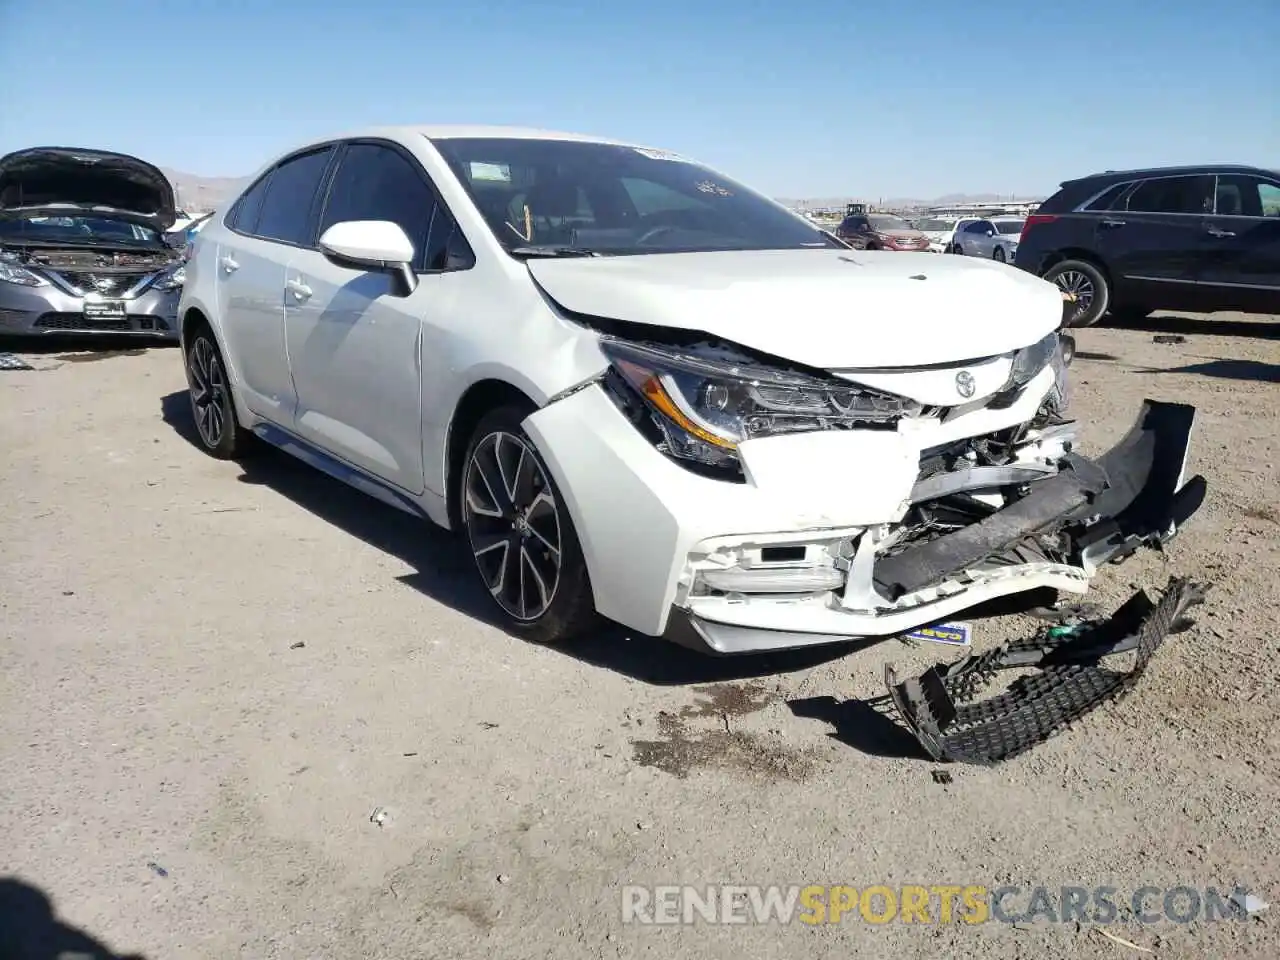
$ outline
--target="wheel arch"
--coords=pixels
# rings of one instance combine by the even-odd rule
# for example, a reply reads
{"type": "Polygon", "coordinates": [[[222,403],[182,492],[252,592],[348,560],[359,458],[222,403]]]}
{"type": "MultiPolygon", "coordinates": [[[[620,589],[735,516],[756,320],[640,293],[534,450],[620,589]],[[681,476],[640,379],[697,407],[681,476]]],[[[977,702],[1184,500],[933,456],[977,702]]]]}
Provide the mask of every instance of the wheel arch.
{"type": "Polygon", "coordinates": [[[538,404],[523,390],[507,381],[493,377],[487,377],[472,384],[464,391],[456,404],[446,432],[444,474],[444,486],[446,513],[450,529],[459,529],[461,522],[459,502],[463,462],[471,436],[480,420],[491,410],[504,406],[513,406],[532,413],[538,409],[538,404]]]}
{"type": "Polygon", "coordinates": [[[1057,264],[1071,260],[1078,260],[1090,263],[1101,272],[1110,289],[1114,292],[1115,288],[1115,280],[1105,260],[1093,251],[1084,248],[1074,247],[1068,247],[1050,252],[1042,261],[1038,275],[1042,277],[1057,264]]]}

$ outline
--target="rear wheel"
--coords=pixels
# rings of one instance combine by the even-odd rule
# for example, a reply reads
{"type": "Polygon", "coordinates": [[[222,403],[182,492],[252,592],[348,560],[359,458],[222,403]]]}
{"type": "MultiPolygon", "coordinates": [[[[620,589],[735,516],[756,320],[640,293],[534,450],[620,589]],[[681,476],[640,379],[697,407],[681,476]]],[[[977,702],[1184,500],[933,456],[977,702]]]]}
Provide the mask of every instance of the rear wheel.
{"type": "Polygon", "coordinates": [[[212,331],[203,322],[194,330],[187,344],[185,362],[191,406],[196,429],[202,448],[211,455],[220,459],[232,459],[242,454],[253,436],[241,427],[237,419],[225,365],[212,331]]]}
{"type": "Polygon", "coordinates": [[[476,571],[509,630],[534,642],[553,644],[570,640],[587,630],[596,619],[590,582],[581,546],[566,507],[545,464],[521,426],[525,413],[514,407],[504,407],[485,415],[475,429],[466,454],[460,486],[460,511],[476,571]]]}
{"type": "Polygon", "coordinates": [[[1043,275],[1045,279],[1056,284],[1063,293],[1074,301],[1074,309],[1064,323],[1069,327],[1084,327],[1092,325],[1106,312],[1109,303],[1110,293],[1109,285],[1101,270],[1093,263],[1083,260],[1067,260],[1056,264],[1043,275]]]}

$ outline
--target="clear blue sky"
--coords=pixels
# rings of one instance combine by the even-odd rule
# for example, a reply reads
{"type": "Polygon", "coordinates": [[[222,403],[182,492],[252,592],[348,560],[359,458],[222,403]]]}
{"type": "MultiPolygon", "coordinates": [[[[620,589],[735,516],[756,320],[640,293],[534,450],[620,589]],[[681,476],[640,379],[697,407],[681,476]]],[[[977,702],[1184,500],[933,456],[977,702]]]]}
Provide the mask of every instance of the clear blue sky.
{"type": "Polygon", "coordinates": [[[1070,0],[1051,3],[1032,0],[771,0],[522,0],[358,0],[0,0],[0,152],[38,144],[103,147],[138,154],[158,164],[204,175],[242,175],[301,140],[371,123],[458,122],[511,123],[596,133],[678,150],[777,196],[934,196],[951,191],[1041,193],[1065,178],[1103,168],[1185,161],[1239,161],[1280,167],[1280,0],[1070,0]]]}

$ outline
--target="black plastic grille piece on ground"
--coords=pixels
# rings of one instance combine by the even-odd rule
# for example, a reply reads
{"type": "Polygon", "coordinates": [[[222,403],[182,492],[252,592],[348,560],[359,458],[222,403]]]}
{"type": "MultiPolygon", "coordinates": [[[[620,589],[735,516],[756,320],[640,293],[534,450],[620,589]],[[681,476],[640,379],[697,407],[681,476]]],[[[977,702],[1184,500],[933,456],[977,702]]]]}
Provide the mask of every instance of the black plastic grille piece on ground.
{"type": "Polygon", "coordinates": [[[1206,587],[1186,579],[1173,578],[1157,604],[1143,592],[1136,594],[1110,618],[1014,643],[940,667],[932,667],[920,676],[899,682],[891,664],[886,666],[886,683],[897,712],[933,760],[989,765],[1014,757],[1043,742],[1104,703],[1125,695],[1133,686],[1166,636],[1182,626],[1187,609],[1203,600],[1206,587]],[[1016,680],[1006,692],[982,701],[969,703],[999,670],[1037,667],[1041,672],[1016,680]],[[1134,651],[1134,663],[1128,671],[1116,671],[1100,664],[1104,656],[1134,651]]]}

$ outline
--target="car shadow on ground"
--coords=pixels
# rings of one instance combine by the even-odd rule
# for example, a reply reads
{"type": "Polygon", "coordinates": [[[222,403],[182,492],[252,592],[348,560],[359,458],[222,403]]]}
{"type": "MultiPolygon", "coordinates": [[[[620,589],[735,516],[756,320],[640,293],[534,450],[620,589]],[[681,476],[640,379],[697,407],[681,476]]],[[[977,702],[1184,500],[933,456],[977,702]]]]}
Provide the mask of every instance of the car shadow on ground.
{"type": "Polygon", "coordinates": [[[1074,360],[1083,360],[1103,362],[1115,362],[1121,358],[1111,354],[1079,350],[1074,355],[1074,360]]]}
{"type": "Polygon", "coordinates": [[[1151,374],[1186,374],[1214,378],[1275,384],[1280,382],[1280,364],[1249,360],[1237,359],[1203,357],[1204,362],[1169,368],[1147,368],[1140,372],[1151,374]]]}
{"type": "Polygon", "coordinates": [[[14,877],[0,877],[0,956],[7,960],[54,960],[58,958],[83,957],[95,960],[146,960],[141,954],[119,955],[85,932],[60,921],[55,915],[50,897],[38,888],[14,877]]]}
{"type": "Polygon", "coordinates": [[[177,346],[176,342],[153,340],[140,341],[136,339],[108,335],[90,336],[17,337],[0,335],[0,352],[32,356],[47,356],[68,362],[92,362],[120,356],[140,356],[152,349],[171,349],[177,346]]]}
{"type": "Polygon", "coordinates": [[[1158,314],[1142,318],[1134,318],[1106,316],[1099,321],[1098,327],[1174,334],[1253,338],[1280,340],[1280,322],[1269,316],[1257,315],[1257,319],[1230,319],[1226,316],[1212,314],[1202,317],[1190,317],[1174,314],[1158,314]]]}
{"type": "MultiPolygon", "coordinates": [[[[407,563],[415,572],[395,578],[436,601],[498,629],[504,629],[457,537],[424,520],[417,521],[282,452],[260,442],[241,462],[241,482],[265,485],[333,526],[407,563]]],[[[848,655],[866,643],[830,644],[807,650],[720,657],[685,648],[666,640],[634,633],[618,625],[606,623],[590,634],[555,649],[580,660],[653,685],[698,684],[781,674],[810,668],[848,655]]],[[[161,398],[163,420],[192,445],[200,446],[186,391],[179,391],[161,398]]]]}
{"type": "Polygon", "coordinates": [[[842,701],[830,696],[823,696],[790,700],[786,704],[795,716],[825,722],[834,728],[828,736],[869,756],[898,759],[931,759],[908,729],[896,719],[890,698],[886,696],[865,700],[850,699],[842,701]]]}

